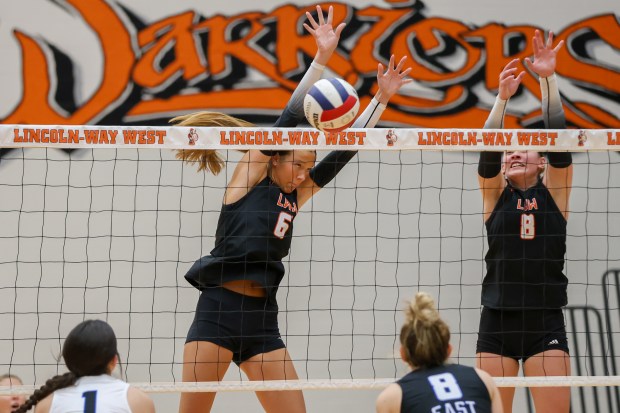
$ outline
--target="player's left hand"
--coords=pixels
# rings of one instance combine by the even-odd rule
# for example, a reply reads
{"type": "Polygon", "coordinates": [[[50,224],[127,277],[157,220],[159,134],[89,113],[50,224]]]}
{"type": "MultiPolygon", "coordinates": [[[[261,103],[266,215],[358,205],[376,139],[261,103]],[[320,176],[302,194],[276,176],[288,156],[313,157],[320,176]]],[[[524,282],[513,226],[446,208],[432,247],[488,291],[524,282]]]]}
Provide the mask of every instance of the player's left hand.
{"type": "Polygon", "coordinates": [[[324,19],[323,12],[320,6],[318,4],[316,7],[318,18],[318,24],[314,19],[310,13],[306,12],[309,23],[304,23],[303,26],[315,39],[318,48],[317,57],[318,63],[324,64],[323,61],[326,57],[328,59],[337,47],[341,34],[346,24],[344,23],[339,24],[334,30],[333,25],[333,7],[329,6],[327,20],[324,19]]]}
{"type": "Polygon", "coordinates": [[[411,72],[412,68],[403,69],[407,57],[404,56],[395,67],[395,58],[392,54],[386,70],[381,63],[378,64],[377,83],[378,81],[379,90],[376,96],[377,100],[382,104],[386,104],[393,95],[404,85],[413,81],[412,79],[406,79],[405,77],[411,72]]]}
{"type": "Polygon", "coordinates": [[[542,34],[539,30],[536,30],[532,42],[534,54],[534,60],[533,61],[529,58],[524,59],[528,67],[540,77],[545,78],[551,76],[555,71],[557,54],[565,42],[561,40],[554,49],[553,44],[553,32],[549,32],[548,38],[546,44],[545,43],[542,34]]]}

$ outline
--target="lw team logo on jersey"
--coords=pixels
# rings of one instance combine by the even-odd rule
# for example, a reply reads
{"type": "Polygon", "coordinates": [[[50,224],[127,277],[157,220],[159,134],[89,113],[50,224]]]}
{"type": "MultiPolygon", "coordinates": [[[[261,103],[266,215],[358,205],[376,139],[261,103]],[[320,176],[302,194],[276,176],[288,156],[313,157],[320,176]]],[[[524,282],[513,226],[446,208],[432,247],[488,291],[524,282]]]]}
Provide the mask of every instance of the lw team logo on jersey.
{"type": "Polygon", "coordinates": [[[386,137],[387,142],[387,146],[394,146],[395,142],[397,142],[398,138],[398,137],[394,131],[392,130],[388,130],[386,137]]]}
{"type": "Polygon", "coordinates": [[[189,144],[190,145],[195,145],[199,138],[197,133],[195,129],[193,128],[191,128],[188,134],[189,144]]]}
{"type": "Polygon", "coordinates": [[[532,210],[538,210],[538,207],[536,199],[534,197],[532,200],[526,199],[522,200],[520,197],[517,202],[517,210],[529,211],[532,210]]]}

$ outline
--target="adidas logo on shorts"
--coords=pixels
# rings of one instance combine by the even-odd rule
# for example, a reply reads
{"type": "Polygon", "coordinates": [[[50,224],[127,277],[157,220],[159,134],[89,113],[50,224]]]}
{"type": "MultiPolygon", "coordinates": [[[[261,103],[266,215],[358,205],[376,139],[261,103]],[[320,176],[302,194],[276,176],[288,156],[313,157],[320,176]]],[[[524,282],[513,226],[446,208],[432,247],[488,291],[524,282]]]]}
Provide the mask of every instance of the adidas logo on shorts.
{"type": "Polygon", "coordinates": [[[556,339],[555,339],[551,341],[547,344],[550,345],[559,344],[558,340],[556,339]]]}

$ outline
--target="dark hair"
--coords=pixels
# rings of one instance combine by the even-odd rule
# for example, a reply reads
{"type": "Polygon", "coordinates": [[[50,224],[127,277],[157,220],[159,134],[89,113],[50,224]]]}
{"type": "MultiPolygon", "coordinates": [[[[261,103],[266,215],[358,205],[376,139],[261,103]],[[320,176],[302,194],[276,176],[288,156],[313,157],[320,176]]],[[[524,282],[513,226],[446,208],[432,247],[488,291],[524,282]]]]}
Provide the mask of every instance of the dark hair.
{"type": "Polygon", "coordinates": [[[18,408],[14,413],[25,413],[41,400],[57,390],[73,385],[79,377],[100,375],[109,373],[108,368],[109,364],[117,354],[117,341],[113,330],[110,325],[101,320],[86,320],[72,329],[65,340],[62,350],[62,355],[69,372],[50,379],[30,396],[27,401],[18,408]]]}
{"type": "Polygon", "coordinates": [[[439,316],[432,298],[428,293],[418,292],[405,310],[405,322],[401,329],[400,342],[404,350],[406,361],[414,367],[427,368],[442,366],[447,359],[450,336],[449,327],[439,316]]]}

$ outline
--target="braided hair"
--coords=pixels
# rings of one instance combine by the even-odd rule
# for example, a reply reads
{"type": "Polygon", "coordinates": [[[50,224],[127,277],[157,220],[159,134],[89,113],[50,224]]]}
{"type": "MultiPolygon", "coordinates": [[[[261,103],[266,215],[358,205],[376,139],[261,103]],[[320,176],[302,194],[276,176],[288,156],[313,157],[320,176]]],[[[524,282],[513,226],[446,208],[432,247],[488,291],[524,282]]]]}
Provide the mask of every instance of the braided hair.
{"type": "Polygon", "coordinates": [[[57,390],[71,386],[82,376],[95,376],[105,374],[109,374],[108,367],[111,361],[118,355],[116,335],[110,325],[101,320],[87,320],[77,325],[70,333],[65,340],[62,350],[62,356],[69,371],[64,374],[55,376],[50,379],[30,396],[14,413],[25,413],[43,399],[57,390]]]}

